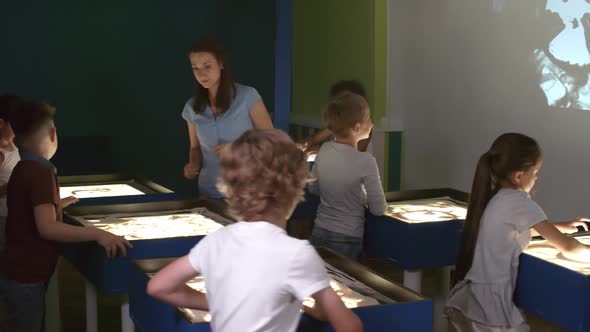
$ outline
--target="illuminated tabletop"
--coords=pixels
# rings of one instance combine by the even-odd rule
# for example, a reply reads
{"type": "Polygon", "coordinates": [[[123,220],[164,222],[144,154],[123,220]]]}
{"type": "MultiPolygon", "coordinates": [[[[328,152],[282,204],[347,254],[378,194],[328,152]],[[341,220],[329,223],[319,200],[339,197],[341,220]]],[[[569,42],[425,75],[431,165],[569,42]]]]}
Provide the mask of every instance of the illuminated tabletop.
{"type": "MultiPolygon", "coordinates": [[[[319,248],[318,252],[324,261],[331,280],[330,285],[336,291],[348,308],[352,309],[362,320],[365,331],[380,331],[396,329],[402,331],[432,331],[432,303],[419,295],[396,284],[386,280],[373,273],[360,264],[349,260],[323,248],[319,248]]],[[[210,331],[208,323],[212,317],[205,311],[174,307],[152,298],[146,294],[146,284],[151,276],[175,258],[164,259],[134,260],[136,268],[130,279],[129,303],[131,315],[138,329],[143,332],[160,331],[182,332],[187,331],[210,331]]],[[[303,314],[299,331],[327,331],[327,324],[313,319],[303,314]]],[[[189,286],[200,291],[207,292],[202,277],[198,277],[188,282],[189,286]]],[[[313,299],[305,299],[304,304],[313,305],[313,299]]]]}
{"type": "MultiPolygon", "coordinates": [[[[146,203],[107,205],[89,205],[69,208],[64,214],[64,222],[85,227],[94,227],[125,237],[135,246],[128,250],[128,257],[134,259],[167,257],[184,255],[206,235],[232,222],[228,216],[222,203],[200,199],[183,201],[165,201],[146,203]]],[[[127,287],[126,273],[129,269],[128,259],[120,256],[113,259],[108,259],[103,248],[94,242],[64,244],[64,256],[73,263],[75,267],[101,291],[107,293],[124,293],[127,287]]]]}
{"type": "Polygon", "coordinates": [[[190,236],[204,236],[213,232],[219,229],[224,225],[230,223],[228,219],[210,211],[206,208],[200,207],[189,210],[167,211],[157,211],[146,213],[103,215],[96,215],[78,216],[72,217],[83,225],[89,227],[95,227],[119,236],[124,236],[128,240],[144,240],[170,238],[190,236]]]}
{"type": "MultiPolygon", "coordinates": [[[[374,306],[384,304],[395,303],[395,302],[341,271],[325,263],[325,266],[331,279],[329,284],[339,296],[347,308],[352,309],[361,307],[374,306]]],[[[211,316],[207,311],[185,308],[177,308],[186,315],[187,319],[192,323],[196,323],[211,322],[211,316]]],[[[188,286],[203,293],[207,293],[204,280],[202,276],[198,276],[187,283],[188,286]]],[[[315,307],[315,300],[309,297],[304,299],[303,304],[309,307],[315,307]]],[[[147,275],[151,278],[154,274],[151,273],[147,275]]]]}
{"type": "Polygon", "coordinates": [[[143,178],[118,174],[98,174],[96,175],[72,176],[60,176],[58,180],[60,187],[60,197],[63,198],[70,196],[75,196],[81,200],[74,205],[101,205],[114,204],[135,203],[174,200],[179,196],[169,189],[149,180],[143,178]]]}
{"type": "MultiPolygon", "coordinates": [[[[129,259],[155,258],[185,255],[206,235],[233,221],[227,215],[226,208],[223,202],[206,199],[180,201],[162,201],[127,204],[72,206],[64,214],[64,221],[82,227],[95,227],[115,234],[124,236],[135,246],[127,250],[128,257],[118,256],[112,259],[107,259],[104,249],[95,242],[63,243],[63,255],[86,278],[86,315],[87,331],[97,331],[97,291],[108,294],[125,294],[128,290],[130,272],[133,268],[129,259]]],[[[134,331],[128,311],[128,304],[124,301],[121,306],[121,318],[124,332],[134,331]]]]}
{"type": "Polygon", "coordinates": [[[467,209],[468,194],[452,189],[439,189],[417,190],[386,193],[385,197],[388,204],[388,208],[384,216],[374,216],[368,212],[366,225],[365,246],[366,252],[369,257],[381,259],[403,269],[403,286],[420,293],[422,289],[422,269],[435,269],[435,293],[433,294],[434,330],[439,331],[446,331],[447,321],[442,318],[444,306],[449,289],[451,272],[449,267],[454,265],[458,253],[462,229],[467,209]]]}
{"type": "Polygon", "coordinates": [[[441,197],[441,198],[396,202],[388,203],[388,208],[385,214],[386,216],[409,223],[418,223],[437,222],[455,220],[465,220],[467,212],[467,206],[464,202],[456,201],[449,197],[441,197]]]}
{"type": "Polygon", "coordinates": [[[467,208],[468,194],[452,189],[429,189],[386,193],[386,200],[389,206],[384,216],[367,215],[366,234],[366,252],[369,257],[385,259],[405,270],[416,270],[441,267],[454,265],[457,255],[462,227],[466,216],[467,208]]]}
{"type": "MultiPolygon", "coordinates": [[[[528,247],[524,251],[524,253],[543,260],[563,267],[570,270],[586,275],[590,275],[590,257],[576,257],[570,258],[566,257],[557,249],[546,240],[531,241],[528,247]]],[[[574,237],[579,241],[586,245],[590,245],[590,235],[574,237]]]]}
{"type": "Polygon", "coordinates": [[[128,184],[122,184],[102,184],[74,186],[70,186],[60,187],[60,197],[63,198],[70,196],[74,196],[80,199],[91,198],[136,195],[145,195],[145,193],[135,188],[128,184]]]}
{"type": "MultiPolygon", "coordinates": [[[[515,302],[520,308],[568,330],[577,332],[590,331],[590,260],[586,257],[574,257],[574,259],[566,257],[544,239],[533,239],[520,257],[519,271],[515,293],[515,302]]],[[[572,236],[585,244],[590,244],[590,235],[586,233],[579,233],[572,236]]]]}

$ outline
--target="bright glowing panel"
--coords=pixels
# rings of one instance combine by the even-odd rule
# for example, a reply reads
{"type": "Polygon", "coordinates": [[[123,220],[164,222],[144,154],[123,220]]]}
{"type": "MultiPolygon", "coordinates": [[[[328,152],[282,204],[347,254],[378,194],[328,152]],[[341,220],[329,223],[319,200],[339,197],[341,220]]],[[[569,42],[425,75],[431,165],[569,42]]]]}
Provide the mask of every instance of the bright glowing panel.
{"type": "Polygon", "coordinates": [[[60,187],[60,197],[63,198],[71,196],[74,196],[80,199],[88,198],[121,196],[136,195],[144,195],[145,193],[127,184],[105,184],[103,185],[93,185],[71,186],[60,187]]]}
{"type": "MultiPolygon", "coordinates": [[[[353,308],[378,305],[381,303],[394,303],[394,301],[376,292],[370,288],[340,271],[325,263],[329,275],[331,276],[330,285],[340,297],[347,308],[353,308]],[[363,292],[368,295],[363,295],[359,291],[363,292]],[[352,287],[360,291],[350,289],[352,287]]],[[[192,323],[197,323],[210,322],[211,316],[207,311],[184,308],[178,308],[190,319],[192,323]]],[[[203,293],[206,293],[205,283],[202,276],[198,276],[187,283],[188,286],[203,293]]],[[[305,298],[302,304],[313,307],[316,301],[312,298],[305,298]]],[[[150,277],[154,274],[148,274],[150,277]]]]}
{"type": "MultiPolygon", "coordinates": [[[[528,254],[566,268],[586,275],[590,275],[590,257],[577,256],[577,257],[565,256],[546,240],[536,240],[531,242],[524,252],[528,254]]],[[[590,245],[590,236],[574,237],[585,245],[590,245]]]]}
{"type": "Polygon", "coordinates": [[[467,206],[448,198],[437,198],[435,199],[419,200],[399,202],[393,202],[388,204],[388,208],[385,214],[390,217],[410,223],[415,223],[436,222],[452,220],[465,220],[467,212],[467,206]]]}
{"type": "Polygon", "coordinates": [[[84,225],[98,228],[120,236],[124,236],[129,240],[138,240],[168,238],[205,235],[209,234],[224,226],[211,218],[195,211],[196,212],[155,215],[120,217],[108,216],[105,218],[96,219],[90,218],[81,220],[84,225]]]}

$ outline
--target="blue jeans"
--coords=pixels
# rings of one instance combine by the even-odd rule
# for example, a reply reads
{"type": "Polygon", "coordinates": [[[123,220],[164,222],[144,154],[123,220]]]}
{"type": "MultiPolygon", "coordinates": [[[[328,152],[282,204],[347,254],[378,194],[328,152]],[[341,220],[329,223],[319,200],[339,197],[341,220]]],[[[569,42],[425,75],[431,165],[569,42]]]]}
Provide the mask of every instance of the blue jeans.
{"type": "Polygon", "coordinates": [[[0,316],[0,327],[5,326],[7,332],[39,332],[44,330],[45,294],[47,287],[47,283],[37,283],[25,284],[14,281],[7,278],[2,274],[0,274],[0,310],[4,311],[0,316]]]}
{"type": "Polygon", "coordinates": [[[363,241],[362,237],[354,237],[330,231],[324,229],[316,226],[314,226],[310,241],[315,247],[324,247],[332,250],[341,255],[356,261],[359,260],[363,245],[363,241]]]}

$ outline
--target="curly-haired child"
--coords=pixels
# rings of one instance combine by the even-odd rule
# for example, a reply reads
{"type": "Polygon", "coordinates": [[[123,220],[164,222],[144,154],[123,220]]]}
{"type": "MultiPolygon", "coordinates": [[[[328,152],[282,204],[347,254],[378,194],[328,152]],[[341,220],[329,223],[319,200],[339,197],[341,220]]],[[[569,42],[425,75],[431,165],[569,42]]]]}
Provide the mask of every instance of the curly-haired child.
{"type": "Polygon", "coordinates": [[[298,325],[303,299],[311,295],[316,301],[314,309],[308,308],[304,309],[317,318],[328,320],[337,331],[362,331],[362,325],[358,317],[346,308],[338,296],[329,285],[329,280],[321,259],[308,241],[289,237],[285,230],[286,222],[302,195],[308,171],[305,153],[301,151],[285,133],[275,129],[247,131],[221,153],[221,180],[220,187],[234,216],[241,221],[223,228],[201,240],[189,254],[177,260],[158,273],[148,284],[149,295],[178,306],[210,311],[212,331],[295,331],[298,325]],[[199,274],[203,275],[207,288],[207,295],[189,288],[185,283],[199,274]]]}

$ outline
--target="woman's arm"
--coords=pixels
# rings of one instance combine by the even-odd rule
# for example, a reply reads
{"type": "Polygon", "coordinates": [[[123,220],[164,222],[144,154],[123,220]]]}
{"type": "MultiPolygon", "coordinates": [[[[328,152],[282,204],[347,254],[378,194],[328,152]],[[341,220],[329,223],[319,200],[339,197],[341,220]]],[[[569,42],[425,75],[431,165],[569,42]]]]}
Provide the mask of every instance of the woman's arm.
{"type": "Polygon", "coordinates": [[[260,100],[250,109],[250,117],[255,129],[269,129],[273,128],[272,121],[268,113],[262,100],[260,100]]]}
{"type": "Polygon", "coordinates": [[[197,136],[197,130],[194,124],[190,122],[187,122],[188,128],[188,132],[190,143],[189,158],[189,162],[185,165],[184,170],[184,176],[189,179],[195,178],[198,174],[202,164],[202,156],[200,146],[200,142],[197,136]]]}

